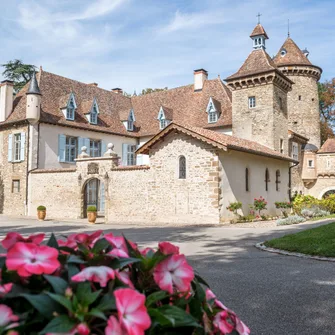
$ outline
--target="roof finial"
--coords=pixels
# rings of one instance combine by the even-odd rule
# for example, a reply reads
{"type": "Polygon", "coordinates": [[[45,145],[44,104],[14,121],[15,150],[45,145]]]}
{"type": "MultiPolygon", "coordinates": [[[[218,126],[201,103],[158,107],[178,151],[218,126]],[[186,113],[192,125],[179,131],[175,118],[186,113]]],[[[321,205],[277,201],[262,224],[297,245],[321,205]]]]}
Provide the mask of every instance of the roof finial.
{"type": "Polygon", "coordinates": [[[288,37],[290,37],[290,31],[289,18],[288,21],[288,37]]]}
{"type": "Polygon", "coordinates": [[[260,16],[262,16],[262,14],[258,12],[259,13],[255,16],[258,17],[258,24],[260,24],[260,16]]]}

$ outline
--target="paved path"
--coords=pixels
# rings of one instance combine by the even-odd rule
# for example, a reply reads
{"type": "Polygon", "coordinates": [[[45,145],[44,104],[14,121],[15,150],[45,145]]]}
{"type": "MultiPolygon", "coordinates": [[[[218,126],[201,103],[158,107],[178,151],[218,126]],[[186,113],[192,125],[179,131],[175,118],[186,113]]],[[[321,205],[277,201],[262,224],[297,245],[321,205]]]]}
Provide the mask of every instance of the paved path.
{"type": "Polygon", "coordinates": [[[335,334],[335,267],[333,263],[309,260],[273,254],[258,250],[254,246],[255,242],[263,241],[289,233],[316,226],[322,223],[286,227],[266,228],[202,227],[192,227],[184,228],[168,226],[164,227],[140,227],[120,225],[88,225],[81,221],[71,223],[67,222],[52,221],[40,222],[33,220],[7,218],[0,215],[0,237],[13,230],[26,234],[37,232],[55,232],[58,236],[75,232],[96,230],[100,228],[117,234],[123,232],[126,236],[142,245],[154,246],[158,241],[166,240],[176,243],[187,256],[190,262],[195,268],[210,284],[223,303],[235,310],[252,330],[252,334],[267,335],[335,334]]]}

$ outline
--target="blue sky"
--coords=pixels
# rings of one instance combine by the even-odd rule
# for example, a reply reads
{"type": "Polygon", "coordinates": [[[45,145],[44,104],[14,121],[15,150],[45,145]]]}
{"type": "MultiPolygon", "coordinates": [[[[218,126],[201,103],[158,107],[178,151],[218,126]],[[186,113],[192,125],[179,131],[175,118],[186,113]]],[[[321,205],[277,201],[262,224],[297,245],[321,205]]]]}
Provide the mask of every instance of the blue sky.
{"type": "Polygon", "coordinates": [[[44,70],[88,83],[97,82],[99,86],[108,89],[119,87],[130,93],[149,87],[174,87],[193,83],[193,69],[204,68],[209,72],[210,79],[220,74],[222,79],[235,72],[243,62],[251,50],[251,42],[249,36],[257,21],[256,14],[262,12],[261,21],[271,39],[267,41],[267,52],[272,56],[277,52],[287,36],[287,19],[290,19],[291,36],[301,49],[307,47],[310,52],[310,61],[324,69],[322,80],[335,77],[335,68],[332,64],[335,50],[335,23],[333,15],[335,11],[335,1],[279,0],[236,1],[216,0],[40,0],[10,1],[0,0],[1,11],[0,18],[1,64],[15,58],[38,66],[42,65],[44,70]]]}

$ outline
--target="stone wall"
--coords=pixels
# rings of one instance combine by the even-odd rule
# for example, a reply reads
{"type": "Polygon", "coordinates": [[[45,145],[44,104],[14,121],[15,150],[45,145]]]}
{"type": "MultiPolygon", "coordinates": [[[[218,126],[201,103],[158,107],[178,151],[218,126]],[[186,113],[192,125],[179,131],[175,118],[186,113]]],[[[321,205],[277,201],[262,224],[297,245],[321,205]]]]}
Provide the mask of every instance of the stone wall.
{"type": "Polygon", "coordinates": [[[287,130],[287,108],[286,93],[273,84],[269,83],[263,85],[248,87],[237,89],[232,92],[232,119],[233,129],[232,127],[233,136],[244,138],[257,142],[280,152],[280,139],[283,139],[284,149],[284,153],[287,153],[288,147],[287,141],[288,137],[287,130]],[[249,108],[248,103],[248,98],[255,95],[256,101],[256,108],[249,108]],[[279,105],[279,98],[282,98],[282,109],[279,105]]]}
{"type": "Polygon", "coordinates": [[[0,176],[0,213],[8,215],[26,215],[26,189],[28,152],[27,148],[28,146],[28,125],[18,125],[1,131],[0,142],[1,167],[0,176]],[[24,160],[20,162],[8,162],[8,143],[9,134],[21,133],[25,132],[25,137],[24,160]],[[20,190],[17,194],[13,192],[13,180],[19,180],[20,184],[20,190]]]}
{"type": "Polygon", "coordinates": [[[292,91],[288,92],[288,111],[289,129],[305,137],[309,138],[309,142],[320,148],[320,128],[319,103],[317,81],[315,77],[304,75],[293,75],[285,74],[295,83],[292,86],[292,91]]]}

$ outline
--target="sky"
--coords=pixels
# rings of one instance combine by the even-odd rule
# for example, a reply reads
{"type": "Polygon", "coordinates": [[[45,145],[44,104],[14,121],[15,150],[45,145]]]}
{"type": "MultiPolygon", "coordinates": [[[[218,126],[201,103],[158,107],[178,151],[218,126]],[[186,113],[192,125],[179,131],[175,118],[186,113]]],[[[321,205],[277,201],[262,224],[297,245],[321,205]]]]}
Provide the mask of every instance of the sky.
{"type": "Polygon", "coordinates": [[[20,59],[25,63],[43,67],[45,71],[51,72],[86,83],[96,82],[101,87],[107,89],[118,87],[129,93],[139,92],[144,88],[176,87],[193,83],[193,69],[203,68],[207,70],[211,79],[220,75],[223,79],[237,71],[252,49],[252,42],[249,36],[257,22],[257,12],[261,13],[261,22],[270,38],[267,42],[267,51],[271,57],[276,54],[287,37],[287,20],[290,19],[290,36],[302,50],[305,46],[310,52],[309,58],[312,63],[323,68],[322,81],[335,77],[335,69],[333,62],[335,47],[335,21],[333,15],[335,11],[335,0],[252,0],[248,1],[214,0],[24,0],[0,0],[0,65],[14,59],[20,59]]]}

